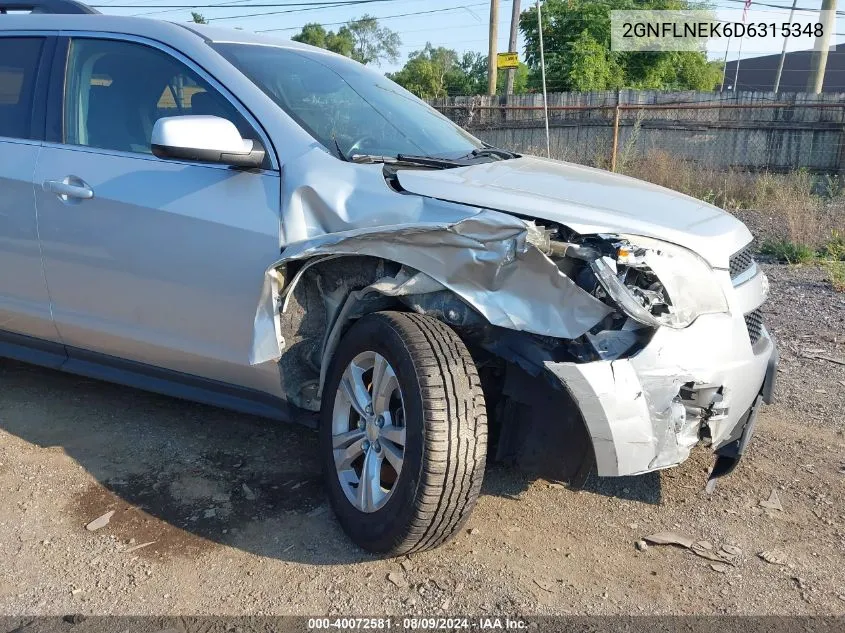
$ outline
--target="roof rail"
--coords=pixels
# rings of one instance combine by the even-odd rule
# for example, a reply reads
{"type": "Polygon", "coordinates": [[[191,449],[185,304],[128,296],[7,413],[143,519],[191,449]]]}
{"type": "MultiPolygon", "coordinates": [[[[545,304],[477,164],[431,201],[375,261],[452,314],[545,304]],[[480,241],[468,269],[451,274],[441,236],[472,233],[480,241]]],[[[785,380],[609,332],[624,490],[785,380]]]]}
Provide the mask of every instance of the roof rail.
{"type": "Polygon", "coordinates": [[[0,0],[0,14],[5,14],[14,11],[29,11],[34,14],[99,14],[100,12],[93,8],[76,0],[0,0]]]}

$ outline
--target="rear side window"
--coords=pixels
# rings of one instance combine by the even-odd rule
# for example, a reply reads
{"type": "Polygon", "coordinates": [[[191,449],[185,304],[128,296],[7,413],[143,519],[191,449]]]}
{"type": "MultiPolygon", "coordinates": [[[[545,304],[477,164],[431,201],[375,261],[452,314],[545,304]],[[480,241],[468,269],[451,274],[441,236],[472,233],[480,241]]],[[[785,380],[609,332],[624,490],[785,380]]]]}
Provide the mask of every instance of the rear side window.
{"type": "Polygon", "coordinates": [[[34,96],[37,70],[45,38],[29,37],[24,38],[0,37],[0,137],[27,139],[33,138],[31,127],[34,96]]]}

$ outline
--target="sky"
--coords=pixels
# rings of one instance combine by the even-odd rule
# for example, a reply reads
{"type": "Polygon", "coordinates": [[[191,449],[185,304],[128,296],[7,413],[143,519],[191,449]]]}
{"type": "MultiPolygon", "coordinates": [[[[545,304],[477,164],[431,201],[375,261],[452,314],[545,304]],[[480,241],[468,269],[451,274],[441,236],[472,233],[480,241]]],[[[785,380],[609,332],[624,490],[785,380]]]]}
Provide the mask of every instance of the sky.
{"type": "MultiPolygon", "coordinates": [[[[381,70],[390,72],[401,68],[410,53],[423,48],[427,42],[461,51],[477,51],[486,54],[488,44],[489,0],[438,0],[379,0],[365,4],[338,7],[310,8],[300,5],[320,0],[88,0],[103,13],[122,15],[140,15],[176,21],[189,21],[191,9],[165,10],[145,7],[149,5],[175,4],[180,5],[197,4],[195,11],[202,13],[212,25],[236,27],[254,31],[272,29],[276,35],[287,38],[296,33],[307,22],[318,22],[333,30],[345,22],[367,13],[378,18],[381,25],[397,31],[402,41],[398,63],[382,63],[381,70]],[[292,5],[288,7],[249,7],[267,2],[292,5]],[[117,8],[109,5],[132,5],[132,8],[117,8]]],[[[752,2],[748,20],[768,22],[788,16],[792,0],[765,0],[765,2],[752,2]],[[780,9],[765,5],[777,5],[780,9]]],[[[513,0],[499,0],[498,40],[499,52],[507,49],[513,0]]],[[[717,0],[710,4],[716,7],[720,19],[735,19],[742,11],[742,0],[717,0]]],[[[845,16],[838,16],[836,42],[845,41],[845,16]]],[[[711,58],[724,59],[725,45],[708,47],[711,58]]],[[[819,9],[822,0],[798,0],[798,7],[819,9]]],[[[738,53],[738,42],[734,39],[728,52],[728,60],[735,59],[738,53]]],[[[745,43],[743,57],[764,53],[745,43]]],[[[522,10],[533,4],[533,0],[522,0],[522,10]]],[[[523,42],[520,36],[518,50],[522,52],[523,42]]],[[[779,52],[782,41],[774,47],[779,52]]]]}

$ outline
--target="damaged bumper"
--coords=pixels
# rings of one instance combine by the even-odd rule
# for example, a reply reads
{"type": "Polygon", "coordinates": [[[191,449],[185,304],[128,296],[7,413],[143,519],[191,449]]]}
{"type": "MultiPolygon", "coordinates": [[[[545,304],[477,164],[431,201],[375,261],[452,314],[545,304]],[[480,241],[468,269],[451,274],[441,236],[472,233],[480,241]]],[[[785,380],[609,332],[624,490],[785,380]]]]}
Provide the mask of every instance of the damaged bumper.
{"type": "Polygon", "coordinates": [[[742,454],[753,432],[760,400],[770,401],[777,364],[776,345],[764,326],[753,342],[744,316],[759,307],[765,296],[765,278],[762,272],[740,286],[733,288],[726,271],[722,280],[732,313],[703,315],[685,329],[660,328],[647,346],[631,358],[585,363],[545,363],[546,370],[566,388],[579,408],[592,440],[599,476],[633,475],[677,465],[687,458],[691,450],[700,440],[709,438],[719,457],[713,476],[728,474],[742,454]]]}

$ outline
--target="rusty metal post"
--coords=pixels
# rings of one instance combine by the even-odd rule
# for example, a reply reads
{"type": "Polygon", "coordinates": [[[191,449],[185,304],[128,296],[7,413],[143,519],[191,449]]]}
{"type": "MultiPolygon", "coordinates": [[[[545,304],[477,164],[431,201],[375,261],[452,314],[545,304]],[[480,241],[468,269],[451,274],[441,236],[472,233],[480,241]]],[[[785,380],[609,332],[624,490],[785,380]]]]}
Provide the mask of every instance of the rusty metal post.
{"type": "Polygon", "coordinates": [[[611,171],[616,172],[619,135],[619,128],[621,107],[618,101],[614,111],[613,134],[613,138],[611,160],[611,171]]]}

